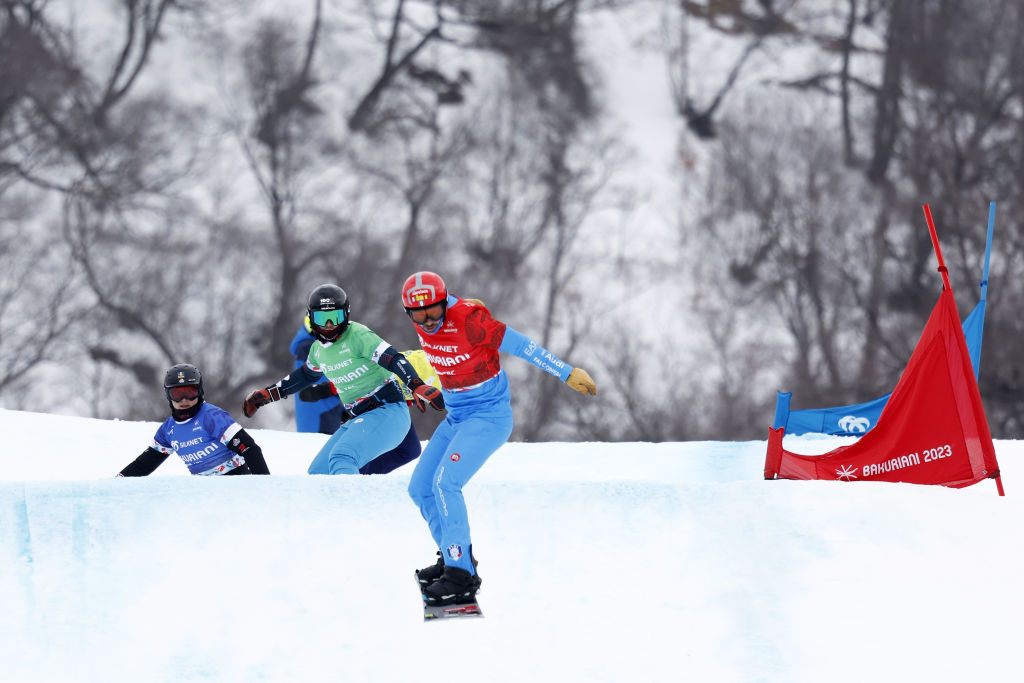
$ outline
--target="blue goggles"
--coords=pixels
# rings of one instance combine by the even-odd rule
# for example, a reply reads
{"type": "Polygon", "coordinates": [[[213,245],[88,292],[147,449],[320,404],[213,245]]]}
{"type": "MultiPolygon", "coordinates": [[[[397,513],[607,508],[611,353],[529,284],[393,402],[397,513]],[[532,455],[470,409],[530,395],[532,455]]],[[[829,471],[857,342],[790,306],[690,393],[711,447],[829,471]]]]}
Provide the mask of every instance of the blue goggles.
{"type": "Polygon", "coordinates": [[[333,323],[336,326],[340,325],[345,319],[344,310],[334,310],[330,311],[313,311],[311,316],[312,324],[318,326],[322,326],[329,322],[333,323]]]}

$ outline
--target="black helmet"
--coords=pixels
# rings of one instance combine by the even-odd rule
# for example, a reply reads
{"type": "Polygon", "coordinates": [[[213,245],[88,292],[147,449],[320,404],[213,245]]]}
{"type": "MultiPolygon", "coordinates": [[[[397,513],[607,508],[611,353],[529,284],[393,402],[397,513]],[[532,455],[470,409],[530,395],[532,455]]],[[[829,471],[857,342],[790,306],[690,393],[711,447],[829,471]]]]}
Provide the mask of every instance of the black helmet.
{"type": "Polygon", "coordinates": [[[184,362],[173,366],[166,371],[163,384],[165,394],[175,419],[182,420],[189,419],[197,413],[204,400],[204,393],[201,374],[196,366],[184,362]],[[185,410],[176,410],[171,401],[171,389],[180,386],[195,386],[198,390],[198,399],[195,405],[185,410]]]}
{"type": "Polygon", "coordinates": [[[319,341],[327,343],[337,340],[349,325],[350,304],[347,294],[341,287],[331,284],[324,284],[315,288],[309,296],[307,304],[307,313],[310,322],[311,332],[319,341]],[[330,320],[336,326],[327,332],[320,326],[330,320]]]}

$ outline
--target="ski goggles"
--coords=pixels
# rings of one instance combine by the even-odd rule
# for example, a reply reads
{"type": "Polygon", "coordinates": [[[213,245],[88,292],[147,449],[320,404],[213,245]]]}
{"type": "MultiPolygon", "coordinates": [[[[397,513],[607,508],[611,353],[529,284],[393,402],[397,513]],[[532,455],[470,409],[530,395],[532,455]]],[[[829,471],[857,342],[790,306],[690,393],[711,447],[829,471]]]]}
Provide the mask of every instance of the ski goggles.
{"type": "Polygon", "coordinates": [[[333,323],[336,326],[341,324],[345,319],[345,315],[344,310],[332,310],[330,311],[313,311],[311,318],[312,324],[318,326],[322,326],[329,322],[333,323]]]}
{"type": "Polygon", "coordinates": [[[446,308],[441,302],[427,307],[416,309],[406,309],[407,314],[414,323],[421,325],[426,324],[428,321],[433,322],[438,322],[445,316],[446,308]]]}
{"type": "Polygon", "coordinates": [[[194,400],[199,398],[199,388],[194,385],[184,385],[182,386],[176,386],[167,388],[167,394],[171,401],[194,400]]]}

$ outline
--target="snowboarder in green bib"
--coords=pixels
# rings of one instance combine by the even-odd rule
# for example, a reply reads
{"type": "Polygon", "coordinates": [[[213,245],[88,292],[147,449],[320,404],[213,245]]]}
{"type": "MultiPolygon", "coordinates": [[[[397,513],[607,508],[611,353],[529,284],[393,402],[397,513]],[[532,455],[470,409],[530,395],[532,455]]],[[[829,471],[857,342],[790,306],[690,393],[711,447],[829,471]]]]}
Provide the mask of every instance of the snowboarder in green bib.
{"type": "Polygon", "coordinates": [[[325,376],[335,387],[347,417],[318,453],[309,468],[309,474],[358,474],[361,467],[383,453],[395,448],[408,433],[411,421],[405,400],[396,378],[396,374],[412,392],[414,401],[420,411],[424,411],[428,402],[436,411],[445,408],[441,392],[423,381],[405,357],[365,325],[350,320],[350,304],[346,293],[338,285],[324,284],[314,289],[308,300],[307,310],[314,338],[306,362],[274,385],[251,392],[243,402],[243,415],[251,418],[260,407],[294,394],[325,376]]]}

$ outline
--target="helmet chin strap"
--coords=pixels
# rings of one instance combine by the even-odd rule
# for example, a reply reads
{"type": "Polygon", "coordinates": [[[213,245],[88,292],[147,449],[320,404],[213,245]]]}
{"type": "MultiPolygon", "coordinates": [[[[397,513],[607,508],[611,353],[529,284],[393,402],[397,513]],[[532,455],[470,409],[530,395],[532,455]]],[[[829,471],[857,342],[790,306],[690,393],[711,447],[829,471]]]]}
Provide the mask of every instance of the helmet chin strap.
{"type": "Polygon", "coordinates": [[[436,327],[431,331],[424,329],[422,325],[418,323],[415,324],[424,334],[432,335],[438,332],[442,327],[445,320],[444,314],[441,319],[437,321],[436,327]]]}

